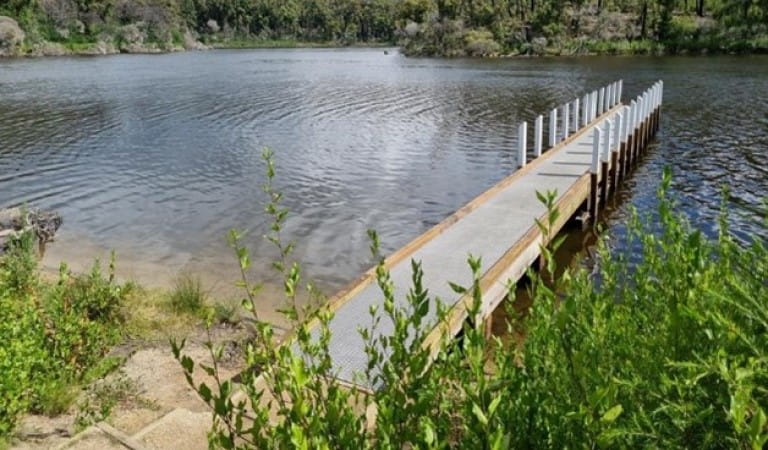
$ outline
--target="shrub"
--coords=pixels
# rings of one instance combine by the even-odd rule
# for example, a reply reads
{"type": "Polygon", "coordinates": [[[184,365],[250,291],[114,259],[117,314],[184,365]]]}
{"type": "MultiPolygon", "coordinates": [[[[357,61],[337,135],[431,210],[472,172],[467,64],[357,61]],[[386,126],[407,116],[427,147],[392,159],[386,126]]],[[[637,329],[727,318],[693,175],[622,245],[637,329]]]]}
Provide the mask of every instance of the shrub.
{"type": "Polygon", "coordinates": [[[469,56],[480,57],[494,56],[500,53],[501,47],[494,39],[492,33],[486,30],[471,30],[465,34],[464,38],[465,46],[465,51],[469,56]]]}
{"type": "Polygon", "coordinates": [[[0,348],[0,436],[6,435],[12,430],[19,415],[29,410],[51,414],[65,412],[75,399],[75,386],[83,381],[89,370],[101,360],[109,347],[119,340],[122,320],[121,309],[126,290],[114,282],[114,265],[110,263],[110,271],[107,277],[103,276],[97,262],[89,274],[74,277],[63,264],[57,282],[51,285],[39,281],[32,234],[25,233],[12,243],[10,250],[0,261],[0,340],[4,343],[0,348]]]}

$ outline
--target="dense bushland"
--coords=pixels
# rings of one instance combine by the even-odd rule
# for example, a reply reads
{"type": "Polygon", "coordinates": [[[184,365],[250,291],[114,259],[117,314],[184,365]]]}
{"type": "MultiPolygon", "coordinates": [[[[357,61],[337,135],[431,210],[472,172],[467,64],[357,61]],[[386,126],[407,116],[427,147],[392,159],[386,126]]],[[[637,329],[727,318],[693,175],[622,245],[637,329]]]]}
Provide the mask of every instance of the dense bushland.
{"type": "Polygon", "coordinates": [[[120,339],[121,325],[124,320],[122,306],[128,287],[114,283],[113,265],[105,276],[96,262],[89,274],[74,275],[63,265],[57,280],[53,283],[41,281],[38,271],[32,235],[26,232],[13,242],[10,251],[0,259],[0,367],[0,442],[13,428],[19,416],[28,411],[50,414],[57,414],[65,411],[77,397],[79,386],[99,377],[115,366],[104,357],[108,349],[120,339]]]}
{"type": "MultiPolygon", "coordinates": [[[[270,239],[280,247],[282,258],[274,267],[284,275],[288,316],[297,328],[289,340],[277,346],[271,327],[260,321],[247,353],[252,370],[244,371],[238,383],[218,378],[216,384],[193,386],[214,411],[215,425],[209,440],[214,447],[233,448],[674,448],[763,448],[768,440],[768,247],[760,237],[746,247],[737,243],[728,232],[726,215],[720,219],[720,238],[709,240],[675,211],[675,201],[669,193],[670,175],[666,173],[659,192],[659,209],[652,219],[633,214],[628,230],[632,254],[613,253],[602,240],[594,271],[568,267],[559,276],[552,255],[562,240],[553,238],[542,250],[546,264],[542,274],[530,272],[533,306],[521,315],[509,304],[508,332],[519,339],[486,338],[484,325],[465,324],[462,339],[443,342],[432,363],[429,350],[422,348],[424,318],[429,308],[437,308],[443,318],[445,309],[422,285],[423,268],[414,260],[412,285],[407,299],[396,298],[383,260],[375,272],[382,294],[381,307],[371,311],[371,330],[385,319],[395,324],[392,336],[375,337],[369,330],[360,330],[360,344],[366,347],[370,365],[360,381],[376,387],[370,394],[349,390],[334,381],[328,349],[330,313],[321,308],[314,313],[298,312],[293,300],[302,282],[300,266],[290,263],[290,247],[279,240],[285,213],[270,185],[274,172],[268,152],[270,205],[266,209],[275,219],[270,239]]],[[[479,283],[483,262],[470,256],[467,263],[476,281],[470,286],[454,286],[455,291],[470,298],[469,317],[476,317],[482,294],[479,283]]],[[[258,300],[258,285],[248,281],[249,256],[234,232],[232,241],[242,268],[247,307],[258,300]]],[[[183,341],[172,348],[191,380],[194,369],[217,375],[217,366],[199,365],[183,354],[183,341]]],[[[546,237],[558,214],[554,207],[554,193],[539,196],[550,210],[549,220],[538,224],[546,237]]],[[[378,238],[371,232],[372,251],[378,255],[378,238]]],[[[212,356],[220,355],[221,349],[210,345],[212,356]]]]}
{"type": "Polygon", "coordinates": [[[768,2],[764,0],[500,0],[106,0],[6,0],[0,4],[0,14],[16,19],[20,29],[0,20],[0,54],[41,54],[69,51],[102,53],[156,51],[199,47],[198,40],[211,45],[252,46],[287,46],[299,43],[320,43],[335,45],[376,42],[402,45],[406,53],[415,55],[486,56],[503,54],[668,53],[692,51],[732,52],[768,52],[768,2]]]}

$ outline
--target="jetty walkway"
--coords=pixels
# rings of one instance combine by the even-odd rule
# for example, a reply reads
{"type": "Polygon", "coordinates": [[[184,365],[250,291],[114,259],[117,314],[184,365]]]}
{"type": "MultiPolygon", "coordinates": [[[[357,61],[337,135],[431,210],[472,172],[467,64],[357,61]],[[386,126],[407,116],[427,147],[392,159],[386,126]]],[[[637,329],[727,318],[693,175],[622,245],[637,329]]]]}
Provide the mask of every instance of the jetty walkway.
{"type": "MultiPolygon", "coordinates": [[[[473,281],[467,258],[469,254],[482,259],[482,310],[474,322],[487,319],[508,293],[510,284],[518,281],[538,258],[545,238],[535,223],[537,219],[546,223],[547,208],[537,199],[537,192],[557,191],[556,204],[560,214],[549,236],[554,236],[571,218],[578,216],[594,223],[601,207],[627,176],[658,129],[662,103],[663,83],[659,81],[628,104],[621,103],[623,81],[617,81],[548,112],[547,131],[543,115],[537,117],[531,127],[524,123],[520,124],[516,152],[520,168],[438,224],[387,258],[385,264],[391,275],[396,301],[404,304],[411,285],[412,260],[420,262],[424,271],[423,283],[432,298],[437,297],[449,308],[448,320],[438,323],[434,304],[430,308],[424,345],[436,350],[444,337],[458,335],[466,319],[470,298],[455,293],[448,282],[470,287],[473,281]],[[549,147],[545,152],[543,138],[546,130],[549,147]]],[[[371,306],[383,304],[383,295],[376,283],[375,270],[371,269],[329,301],[328,307],[335,313],[329,325],[331,333],[330,353],[338,381],[367,390],[373,388],[360,383],[368,361],[359,329],[371,326],[371,306]]],[[[393,324],[384,316],[374,332],[378,336],[392,334],[393,324]]]]}

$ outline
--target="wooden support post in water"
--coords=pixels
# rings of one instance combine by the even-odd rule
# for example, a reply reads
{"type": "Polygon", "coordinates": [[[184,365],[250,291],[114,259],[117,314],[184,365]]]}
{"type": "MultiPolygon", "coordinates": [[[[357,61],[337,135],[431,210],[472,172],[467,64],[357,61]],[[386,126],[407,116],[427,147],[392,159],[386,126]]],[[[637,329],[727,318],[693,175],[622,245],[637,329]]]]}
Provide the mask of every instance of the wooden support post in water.
{"type": "Polygon", "coordinates": [[[600,204],[603,205],[607,204],[608,193],[610,189],[610,177],[609,170],[611,147],[612,128],[613,122],[609,119],[605,119],[605,128],[603,138],[603,145],[601,157],[601,175],[600,179],[601,183],[600,196],[600,204]]]}
{"type": "Polygon", "coordinates": [[[551,111],[550,115],[549,132],[549,144],[552,149],[557,143],[557,107],[551,111]]]}
{"type": "Polygon", "coordinates": [[[599,206],[599,171],[600,165],[599,158],[601,146],[602,131],[599,126],[596,126],[593,131],[593,146],[592,161],[590,169],[590,195],[588,203],[590,220],[594,226],[597,222],[599,206]]]}
{"type": "Polygon", "coordinates": [[[562,140],[566,140],[569,136],[570,114],[569,102],[563,105],[563,109],[562,128],[563,129],[562,136],[562,140]]]}
{"type": "Polygon", "coordinates": [[[536,158],[542,155],[543,137],[543,116],[539,115],[535,120],[534,141],[534,153],[536,158]]]}
{"type": "Polygon", "coordinates": [[[525,167],[527,160],[526,152],[527,144],[527,122],[523,122],[519,125],[518,134],[518,166],[521,168],[525,167]]]}

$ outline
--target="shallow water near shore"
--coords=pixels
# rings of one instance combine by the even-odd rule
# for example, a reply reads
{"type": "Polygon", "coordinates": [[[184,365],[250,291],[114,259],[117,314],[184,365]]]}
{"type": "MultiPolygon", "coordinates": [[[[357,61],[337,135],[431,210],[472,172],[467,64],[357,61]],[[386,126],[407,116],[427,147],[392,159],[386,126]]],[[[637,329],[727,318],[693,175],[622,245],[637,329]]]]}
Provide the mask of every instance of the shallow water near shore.
{"type": "Polygon", "coordinates": [[[623,222],[630,206],[652,212],[663,165],[672,166],[681,207],[701,229],[714,234],[722,183],[731,186],[732,228],[742,239],[760,231],[765,212],[759,208],[768,191],[768,57],[603,57],[484,60],[413,59],[379,49],[241,50],[237,51],[0,61],[0,207],[23,204],[59,210],[65,223],[46,255],[45,266],[55,268],[62,259],[80,270],[115,248],[122,276],[153,286],[169,286],[180,271],[199,274],[210,289],[233,296],[238,265],[224,238],[230,228],[250,230],[246,242],[254,253],[255,275],[274,281],[268,266],[276,253],[262,237],[269,225],[264,210],[262,146],[270,147],[276,152],[277,184],[291,213],[284,236],[297,242],[296,257],[325,291],[331,293],[372,265],[365,229],[378,229],[386,254],[397,249],[515,170],[516,125],[601,85],[623,78],[625,101],[660,78],[666,82],[661,130],[644,161],[625,186],[622,204],[606,218],[616,246],[621,250],[623,222]]]}

